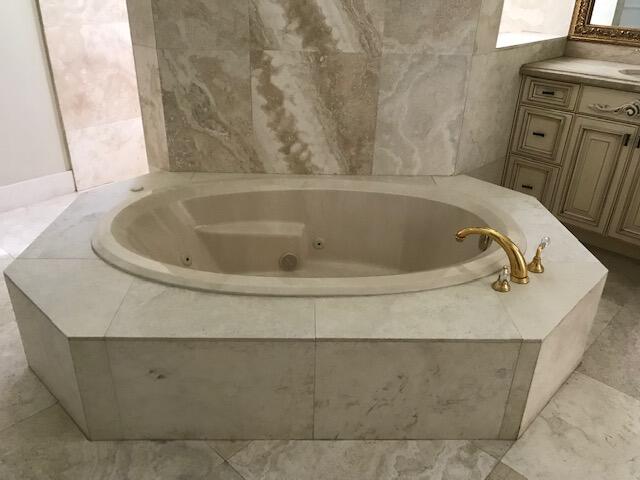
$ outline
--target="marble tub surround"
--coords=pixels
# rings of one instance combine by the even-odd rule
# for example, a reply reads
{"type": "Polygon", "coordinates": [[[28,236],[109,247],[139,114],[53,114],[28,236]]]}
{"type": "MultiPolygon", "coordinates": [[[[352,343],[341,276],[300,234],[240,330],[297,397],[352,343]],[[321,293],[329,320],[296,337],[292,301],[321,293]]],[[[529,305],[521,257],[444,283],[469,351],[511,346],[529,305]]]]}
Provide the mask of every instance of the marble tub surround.
{"type": "MultiPolygon", "coordinates": [[[[75,235],[89,242],[96,217],[114,204],[136,195],[130,188],[141,184],[148,188],[186,182],[223,181],[239,175],[158,173],[84,193],[5,273],[29,363],[86,434],[92,439],[197,438],[225,439],[400,438],[514,439],[524,431],[523,415],[532,401],[545,403],[582,355],[582,335],[568,344],[566,339],[591,324],[606,271],[592,256],[571,256],[578,243],[560,242],[545,275],[533,277],[529,286],[515,286],[510,295],[500,296],[489,288],[493,276],[466,285],[387,297],[386,310],[381,309],[379,297],[353,297],[353,305],[339,305],[335,299],[249,297],[197,292],[153,283],[116,270],[91,256],[81,242],[58,246],[66,242],[64,232],[75,225],[75,235]],[[541,315],[520,319],[523,303],[556,320],[541,322],[541,315]],[[462,316],[463,304],[478,315],[462,316]],[[575,284],[570,290],[557,288],[563,282],[575,284]],[[543,302],[531,302],[530,290],[543,302]]],[[[536,229],[526,232],[528,245],[558,225],[556,220],[529,197],[464,176],[409,179],[405,181],[428,188],[442,182],[452,191],[480,191],[488,206],[510,203],[520,218],[535,218],[536,229]]],[[[404,180],[381,177],[380,182],[404,180]]]]}
{"type": "MultiPolygon", "coordinates": [[[[149,161],[152,169],[211,172],[376,175],[445,175],[468,172],[492,163],[498,171],[506,153],[506,133],[513,111],[503,92],[519,88],[518,68],[524,63],[562,55],[563,43],[554,40],[530,46],[526,44],[499,58],[511,75],[474,72],[473,63],[486,64],[490,54],[501,52],[495,48],[503,0],[414,1],[398,0],[243,0],[231,2],[220,0],[128,0],[129,12],[149,161]],[[476,94],[490,92],[492,111],[484,115],[472,112],[487,107],[481,100],[470,103],[474,81],[479,83],[476,94]],[[470,121],[463,125],[464,104],[470,105],[470,121]],[[250,65],[236,68],[233,55],[250,65]],[[466,148],[471,143],[482,143],[481,147],[466,148]]],[[[483,178],[496,178],[495,173],[483,173],[483,178]]]]}
{"type": "Polygon", "coordinates": [[[617,89],[634,92],[640,92],[640,77],[625,74],[620,72],[627,69],[638,70],[637,64],[619,62],[570,57],[561,57],[559,58],[523,65],[521,70],[523,74],[555,80],[573,82],[605,88],[617,89]]]}

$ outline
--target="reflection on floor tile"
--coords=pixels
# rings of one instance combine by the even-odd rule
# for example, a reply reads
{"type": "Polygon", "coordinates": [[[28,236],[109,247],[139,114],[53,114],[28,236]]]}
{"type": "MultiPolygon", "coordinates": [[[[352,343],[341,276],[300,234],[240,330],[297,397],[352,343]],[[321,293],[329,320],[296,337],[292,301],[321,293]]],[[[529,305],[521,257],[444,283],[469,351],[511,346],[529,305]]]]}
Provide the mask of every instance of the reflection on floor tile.
{"type": "Polygon", "coordinates": [[[60,406],[56,405],[3,431],[0,437],[0,478],[4,480],[52,480],[67,479],[71,480],[116,479],[146,480],[203,479],[242,480],[204,441],[151,442],[146,441],[132,442],[91,442],[85,439],[60,406]]]}
{"type": "Polygon", "coordinates": [[[634,480],[640,477],[640,401],[579,373],[574,373],[524,434],[505,455],[503,462],[530,480],[634,480]]]}
{"type": "Polygon", "coordinates": [[[484,480],[497,462],[494,458],[475,447],[472,443],[463,441],[256,441],[230,459],[230,463],[246,480],[287,480],[312,479],[316,480],[353,479],[384,479],[405,478],[409,479],[484,480]]]}
{"type": "Polygon", "coordinates": [[[4,250],[11,256],[16,257],[75,199],[77,194],[73,193],[55,198],[33,205],[1,213],[0,214],[0,248],[4,250]]]}
{"type": "Polygon", "coordinates": [[[22,345],[15,322],[11,321],[0,325],[0,430],[1,430],[54,404],[55,399],[42,384],[27,365],[22,345]]]}
{"type": "Polygon", "coordinates": [[[583,373],[640,400],[640,298],[636,298],[623,307],[588,350],[578,370],[583,373]]]}

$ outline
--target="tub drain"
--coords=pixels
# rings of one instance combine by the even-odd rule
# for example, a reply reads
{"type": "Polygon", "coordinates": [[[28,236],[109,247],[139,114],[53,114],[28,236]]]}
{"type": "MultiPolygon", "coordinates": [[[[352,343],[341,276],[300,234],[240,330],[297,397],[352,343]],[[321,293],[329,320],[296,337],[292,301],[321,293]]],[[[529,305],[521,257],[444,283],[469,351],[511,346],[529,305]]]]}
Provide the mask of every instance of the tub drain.
{"type": "Polygon", "coordinates": [[[298,256],[292,253],[288,252],[283,254],[282,254],[279,260],[279,265],[281,270],[288,271],[294,271],[298,264],[298,256]]]}

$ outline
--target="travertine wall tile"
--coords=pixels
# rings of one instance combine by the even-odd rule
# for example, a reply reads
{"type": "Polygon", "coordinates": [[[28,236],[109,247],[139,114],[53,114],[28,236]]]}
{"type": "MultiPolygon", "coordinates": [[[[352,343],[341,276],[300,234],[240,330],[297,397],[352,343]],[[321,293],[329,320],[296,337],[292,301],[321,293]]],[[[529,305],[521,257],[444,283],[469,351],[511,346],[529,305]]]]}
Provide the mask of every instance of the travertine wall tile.
{"type": "Polygon", "coordinates": [[[252,53],[252,93],[253,121],[259,157],[266,171],[274,173],[343,174],[370,174],[372,166],[378,89],[379,60],[363,54],[338,53],[327,55],[311,52],[264,51],[252,53]]]}

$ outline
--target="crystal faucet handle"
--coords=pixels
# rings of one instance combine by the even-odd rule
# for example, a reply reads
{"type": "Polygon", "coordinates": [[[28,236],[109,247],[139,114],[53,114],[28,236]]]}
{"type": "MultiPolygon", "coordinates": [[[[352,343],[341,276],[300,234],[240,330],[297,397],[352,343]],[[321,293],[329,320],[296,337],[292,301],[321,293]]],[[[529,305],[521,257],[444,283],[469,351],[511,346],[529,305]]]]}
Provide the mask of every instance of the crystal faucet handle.
{"type": "Polygon", "coordinates": [[[544,236],[541,240],[539,246],[539,247],[543,249],[549,246],[551,242],[551,238],[548,236],[544,236]]]}
{"type": "Polygon", "coordinates": [[[497,280],[492,284],[492,288],[496,291],[502,293],[507,293],[511,290],[510,277],[510,267],[506,265],[502,267],[497,280]]]}
{"type": "Polygon", "coordinates": [[[528,271],[534,273],[544,273],[544,268],[541,256],[543,250],[550,245],[551,241],[550,236],[544,236],[541,240],[538,247],[537,247],[535,255],[531,262],[527,266],[528,271]]]}

